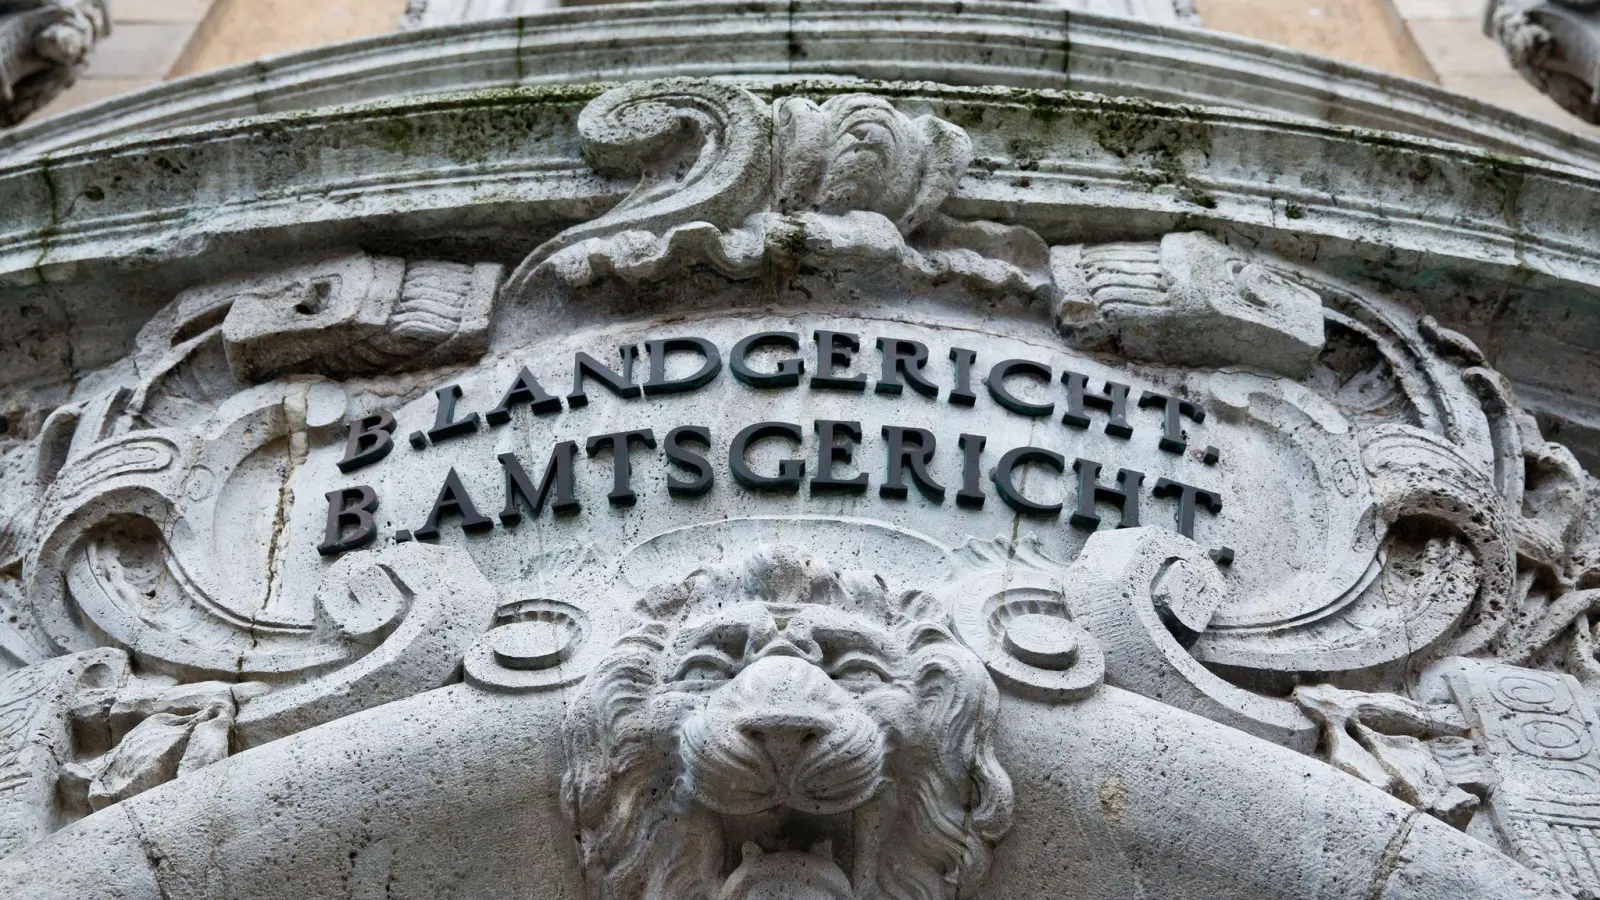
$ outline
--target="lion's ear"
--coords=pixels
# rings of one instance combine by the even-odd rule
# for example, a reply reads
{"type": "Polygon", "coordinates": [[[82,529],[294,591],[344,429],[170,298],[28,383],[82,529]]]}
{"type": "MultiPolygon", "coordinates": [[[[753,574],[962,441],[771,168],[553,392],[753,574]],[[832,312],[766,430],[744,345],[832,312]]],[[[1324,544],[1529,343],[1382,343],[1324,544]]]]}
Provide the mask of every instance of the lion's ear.
{"type": "Polygon", "coordinates": [[[899,599],[899,605],[902,616],[909,622],[931,622],[943,625],[948,624],[949,612],[947,605],[937,596],[923,591],[913,590],[904,592],[899,599]]]}
{"type": "MultiPolygon", "coordinates": [[[[689,594],[689,580],[681,584],[670,586],[658,586],[646,592],[637,602],[636,610],[639,615],[648,620],[663,621],[673,618],[683,609],[689,594]]],[[[695,575],[690,575],[691,581],[695,575]]]]}

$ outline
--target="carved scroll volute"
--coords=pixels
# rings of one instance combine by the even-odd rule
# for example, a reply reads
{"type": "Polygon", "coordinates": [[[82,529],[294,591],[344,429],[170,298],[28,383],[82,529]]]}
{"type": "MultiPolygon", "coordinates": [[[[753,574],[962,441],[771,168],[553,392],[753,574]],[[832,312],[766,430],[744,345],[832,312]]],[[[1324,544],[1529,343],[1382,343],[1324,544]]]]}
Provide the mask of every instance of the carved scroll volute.
{"type": "Polygon", "coordinates": [[[172,430],[148,430],[103,441],[68,462],[44,497],[36,542],[24,565],[32,611],[55,648],[69,653],[109,644],[120,645],[153,670],[218,677],[297,673],[339,663],[353,651],[341,641],[325,639],[308,616],[278,616],[262,609],[257,584],[242,584],[236,573],[255,570],[235,546],[227,547],[218,510],[239,472],[257,465],[262,448],[288,444],[292,431],[326,428],[343,414],[343,393],[333,394],[307,417],[305,398],[293,396],[262,404],[201,439],[172,430]]]}
{"type": "Polygon", "coordinates": [[[1381,597],[1402,610],[1404,636],[1415,652],[1445,639],[1442,652],[1463,655],[1485,651],[1503,633],[1512,615],[1510,596],[1515,574],[1515,543],[1511,523],[1491,474],[1468,462],[1456,446],[1429,433],[1405,426],[1376,428],[1365,440],[1363,459],[1371,477],[1380,514],[1390,536],[1386,539],[1385,577],[1404,567],[1417,569],[1406,597],[1381,597]],[[1398,559],[1396,545],[1404,540],[1415,544],[1415,559],[1398,559]]]}
{"type": "Polygon", "coordinates": [[[1515,547],[1509,516],[1490,472],[1466,458],[1459,446],[1420,428],[1384,424],[1358,434],[1369,493],[1369,514],[1358,527],[1359,549],[1350,559],[1367,559],[1366,572],[1341,571],[1359,576],[1340,594],[1312,607],[1294,608],[1297,592],[1286,591],[1282,601],[1296,614],[1249,626],[1206,630],[1195,649],[1202,660],[1251,670],[1283,672],[1344,672],[1366,670],[1407,659],[1487,650],[1509,623],[1515,547]]]}
{"type": "Polygon", "coordinates": [[[772,123],[769,107],[749,92],[733,86],[691,79],[669,79],[631,84],[608,91],[584,108],[577,123],[585,159],[597,172],[611,177],[640,176],[631,194],[606,214],[567,230],[534,250],[513,274],[508,284],[509,296],[521,296],[536,270],[557,252],[591,238],[635,230],[658,234],[681,223],[703,221],[726,228],[764,207],[770,190],[773,152],[772,123]]]}

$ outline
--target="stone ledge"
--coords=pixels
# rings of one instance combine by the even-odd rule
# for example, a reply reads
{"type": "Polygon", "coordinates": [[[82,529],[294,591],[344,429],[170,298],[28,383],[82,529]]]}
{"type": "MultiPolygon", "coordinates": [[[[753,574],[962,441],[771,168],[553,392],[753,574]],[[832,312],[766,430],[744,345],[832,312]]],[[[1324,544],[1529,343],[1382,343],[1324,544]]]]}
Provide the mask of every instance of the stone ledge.
{"type": "Polygon", "coordinates": [[[1221,33],[1109,18],[1033,4],[899,0],[883,3],[704,2],[567,9],[509,21],[486,22],[358,40],[183,79],[0,135],[0,152],[26,156],[112,137],[229,118],[430,92],[607,81],[699,72],[759,78],[858,77],[1093,91],[1167,101],[1221,105],[1415,134],[1587,166],[1600,159],[1600,142],[1423,84],[1221,33]]]}

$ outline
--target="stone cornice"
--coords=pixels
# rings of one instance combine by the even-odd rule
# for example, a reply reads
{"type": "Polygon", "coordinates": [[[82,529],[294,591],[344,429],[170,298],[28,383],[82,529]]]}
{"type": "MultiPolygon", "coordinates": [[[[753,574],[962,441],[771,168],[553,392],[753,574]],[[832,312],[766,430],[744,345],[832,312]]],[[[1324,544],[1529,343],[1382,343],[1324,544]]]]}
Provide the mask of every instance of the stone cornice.
{"type": "Polygon", "coordinates": [[[76,110],[0,137],[0,153],[32,155],[118,136],[253,115],[427,93],[703,74],[761,79],[803,76],[936,81],[947,84],[1081,90],[1180,103],[1217,104],[1469,143],[1490,149],[1585,165],[1600,159],[1600,142],[1417,82],[1221,33],[1099,16],[1035,4],[906,0],[896,2],[736,3],[708,0],[668,4],[604,5],[378,37],[300,52],[179,80],[76,110]]]}
{"type": "MultiPolygon", "coordinates": [[[[1427,310],[1490,347],[1497,364],[1521,385],[1581,396],[1600,390],[1593,353],[1600,331],[1565,311],[1593,308],[1600,285],[1593,209],[1600,204],[1600,178],[1583,170],[1414,138],[1234,111],[1033,90],[808,81],[763,85],[765,93],[824,97],[867,87],[910,111],[929,110],[966,128],[974,141],[974,160],[947,207],[958,216],[1012,221],[1059,243],[1101,233],[1138,237],[1201,228],[1313,265],[1336,259],[1339,274],[1410,292],[1427,310]]],[[[0,168],[0,202],[12,213],[0,238],[0,283],[10,284],[7,308],[42,302],[72,320],[92,320],[107,309],[130,309],[128,297],[169,294],[223,269],[239,270],[331,246],[440,247],[441,233],[464,254],[513,264],[558,229],[598,215],[623,197],[631,182],[598,176],[580,157],[573,123],[579,109],[602,89],[591,86],[502,90],[269,116],[96,145],[0,168]]]]}
{"type": "MultiPolygon", "coordinates": [[[[1592,208],[1600,178],[1582,170],[1419,139],[1239,112],[1045,91],[939,87],[923,84],[834,84],[816,81],[758,87],[758,93],[823,97],[864,88],[912,106],[926,105],[967,128],[975,140],[975,158],[952,202],[959,211],[990,215],[1004,205],[1016,221],[1060,241],[1115,220],[1131,233],[1205,224],[1253,232],[1259,241],[1316,256],[1318,242],[1391,269],[1404,269],[1405,253],[1429,254],[1432,266],[1486,275],[1498,270],[1508,283],[1587,291],[1600,284],[1600,270],[1588,256],[1595,224],[1580,211],[1592,208]],[[1015,125],[1028,125],[1035,135],[1024,147],[1006,137],[1015,125]],[[1376,224],[1386,240],[1379,249],[1362,233],[1376,224]]],[[[53,283],[58,266],[148,266],[205,253],[191,238],[225,242],[231,233],[270,238],[281,228],[353,228],[382,217],[399,234],[428,211],[448,209],[464,219],[518,205],[517,222],[548,228],[606,207],[624,187],[594,175],[578,155],[570,120],[599,87],[505,90],[270,116],[99,145],[0,168],[0,195],[13,213],[0,240],[0,276],[16,287],[53,283]]],[[[512,254],[529,240],[520,233],[505,239],[512,254]]]]}

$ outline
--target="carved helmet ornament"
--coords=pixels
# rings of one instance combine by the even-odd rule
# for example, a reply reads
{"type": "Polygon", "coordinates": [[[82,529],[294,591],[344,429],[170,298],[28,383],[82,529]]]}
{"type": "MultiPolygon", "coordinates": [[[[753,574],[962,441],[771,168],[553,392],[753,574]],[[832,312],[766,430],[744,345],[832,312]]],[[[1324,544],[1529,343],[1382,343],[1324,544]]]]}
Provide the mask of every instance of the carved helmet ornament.
{"type": "Polygon", "coordinates": [[[987,869],[991,848],[1009,829],[1013,800],[1010,780],[994,755],[992,740],[999,696],[980,659],[954,636],[940,602],[920,591],[890,597],[881,578],[862,572],[837,571],[811,555],[786,547],[767,547],[734,566],[707,568],[641,601],[642,624],[622,637],[585,680],[567,718],[564,805],[576,828],[587,876],[606,900],[756,900],[760,898],[940,900],[966,894],[987,869]]]}

